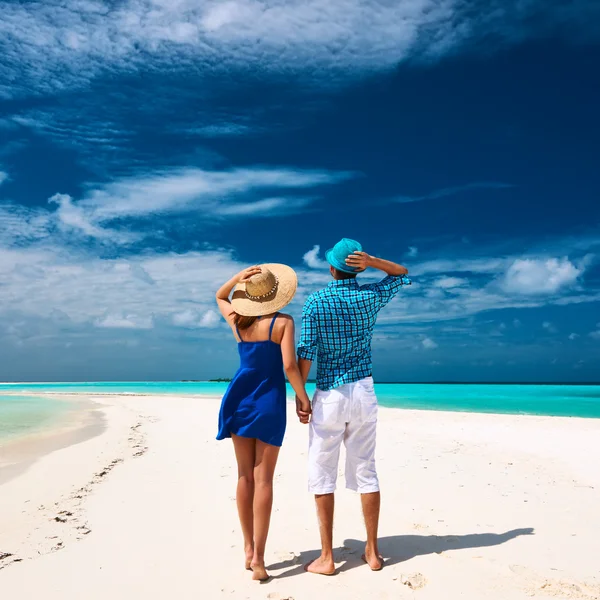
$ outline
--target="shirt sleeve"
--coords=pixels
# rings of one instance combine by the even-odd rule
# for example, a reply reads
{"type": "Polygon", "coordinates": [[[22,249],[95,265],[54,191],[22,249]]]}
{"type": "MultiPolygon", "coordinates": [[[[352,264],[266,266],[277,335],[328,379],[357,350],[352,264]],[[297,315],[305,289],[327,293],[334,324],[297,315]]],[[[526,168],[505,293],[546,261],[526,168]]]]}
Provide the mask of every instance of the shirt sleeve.
{"type": "Polygon", "coordinates": [[[397,294],[403,285],[410,285],[411,281],[406,275],[397,276],[389,275],[379,282],[362,286],[362,289],[366,289],[376,293],[378,297],[381,308],[387,305],[397,294]]]}
{"type": "Polygon", "coordinates": [[[308,301],[303,308],[301,334],[297,349],[298,358],[304,359],[313,362],[317,359],[317,324],[312,312],[312,307],[308,301]]]}

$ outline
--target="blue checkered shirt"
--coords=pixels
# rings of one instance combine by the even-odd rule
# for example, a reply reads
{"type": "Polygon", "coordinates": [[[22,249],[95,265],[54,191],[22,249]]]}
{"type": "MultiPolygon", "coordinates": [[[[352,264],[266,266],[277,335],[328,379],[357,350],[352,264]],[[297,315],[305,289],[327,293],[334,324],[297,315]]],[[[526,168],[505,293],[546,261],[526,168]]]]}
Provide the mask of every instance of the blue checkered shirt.
{"type": "Polygon", "coordinates": [[[326,391],[348,383],[355,382],[372,375],[371,341],[377,316],[380,310],[391,301],[403,285],[411,283],[406,276],[388,276],[378,283],[359,286],[355,279],[333,281],[325,288],[311,295],[305,302],[302,318],[302,330],[298,348],[298,357],[313,362],[317,359],[317,388],[326,391]]]}

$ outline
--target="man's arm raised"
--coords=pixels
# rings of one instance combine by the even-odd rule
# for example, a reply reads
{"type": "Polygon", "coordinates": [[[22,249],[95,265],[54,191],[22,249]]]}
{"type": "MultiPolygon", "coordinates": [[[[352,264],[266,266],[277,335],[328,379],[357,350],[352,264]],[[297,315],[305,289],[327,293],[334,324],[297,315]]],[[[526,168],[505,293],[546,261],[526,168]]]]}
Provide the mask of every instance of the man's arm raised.
{"type": "Polygon", "coordinates": [[[401,265],[391,261],[371,256],[365,252],[356,252],[346,258],[346,263],[347,265],[360,271],[363,271],[370,267],[380,270],[391,276],[402,276],[408,274],[408,269],[401,265]]]}

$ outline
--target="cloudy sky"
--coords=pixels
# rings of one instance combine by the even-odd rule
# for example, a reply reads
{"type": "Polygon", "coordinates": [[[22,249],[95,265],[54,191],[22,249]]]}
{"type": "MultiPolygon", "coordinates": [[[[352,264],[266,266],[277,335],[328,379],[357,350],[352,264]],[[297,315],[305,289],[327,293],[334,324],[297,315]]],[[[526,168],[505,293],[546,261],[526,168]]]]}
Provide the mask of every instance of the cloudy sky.
{"type": "Polygon", "coordinates": [[[262,261],[287,262],[298,270],[301,286],[290,312],[298,316],[305,296],[328,282],[323,252],[341,237],[359,238],[368,252],[405,263],[414,281],[381,315],[373,347],[378,380],[590,381],[600,379],[600,114],[600,5],[593,0],[225,0],[49,0],[0,2],[0,380],[178,380],[228,376],[237,364],[235,345],[211,300],[219,284],[245,265],[262,261]]]}

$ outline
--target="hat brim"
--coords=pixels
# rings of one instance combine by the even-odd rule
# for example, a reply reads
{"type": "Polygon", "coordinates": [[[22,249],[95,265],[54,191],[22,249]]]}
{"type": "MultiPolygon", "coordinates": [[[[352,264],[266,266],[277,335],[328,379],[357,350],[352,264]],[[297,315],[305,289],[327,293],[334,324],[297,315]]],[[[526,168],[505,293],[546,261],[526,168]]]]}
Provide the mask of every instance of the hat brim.
{"type": "Polygon", "coordinates": [[[244,316],[263,316],[277,312],[289,304],[297,291],[298,281],[295,271],[290,267],[286,265],[277,263],[259,265],[271,271],[278,278],[278,284],[274,293],[270,296],[266,298],[256,299],[251,299],[246,296],[246,287],[245,283],[240,283],[236,285],[231,301],[232,308],[238,314],[244,316]]]}
{"type": "Polygon", "coordinates": [[[361,271],[352,267],[351,267],[346,264],[341,262],[335,257],[333,253],[333,249],[329,249],[325,254],[326,259],[329,264],[339,271],[351,274],[356,274],[361,271]]]}

